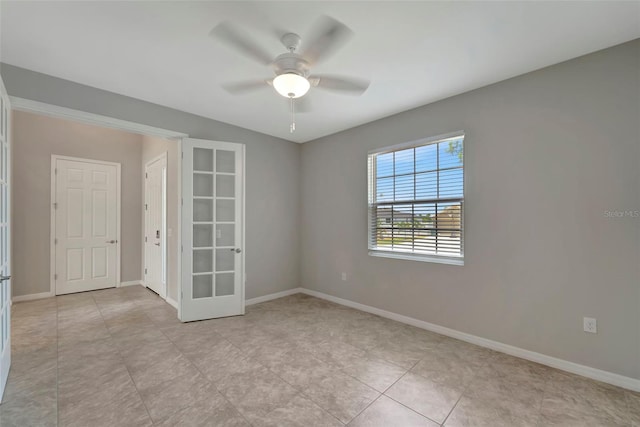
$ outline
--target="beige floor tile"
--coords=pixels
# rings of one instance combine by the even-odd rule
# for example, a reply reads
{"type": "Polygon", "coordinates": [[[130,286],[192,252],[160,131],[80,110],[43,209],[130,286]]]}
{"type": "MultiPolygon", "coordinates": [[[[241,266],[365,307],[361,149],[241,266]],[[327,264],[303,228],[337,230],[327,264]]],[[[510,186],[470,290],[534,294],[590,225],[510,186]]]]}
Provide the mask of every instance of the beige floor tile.
{"type": "Polygon", "coordinates": [[[344,423],[348,423],[380,395],[378,392],[353,378],[341,372],[336,372],[322,377],[319,381],[313,383],[302,392],[310,399],[344,423]]]}
{"type": "MultiPolygon", "coordinates": [[[[25,374],[30,373],[41,368],[49,363],[57,363],[57,358],[58,354],[57,343],[55,342],[47,346],[40,348],[36,351],[22,352],[20,353],[12,351],[12,362],[10,371],[10,375],[14,378],[17,378],[25,374]]],[[[21,339],[14,335],[14,339],[21,339]]]]}
{"type": "Polygon", "coordinates": [[[632,427],[640,427],[640,392],[635,392],[626,392],[627,396],[627,404],[632,427]]]}
{"type": "Polygon", "coordinates": [[[131,426],[157,424],[168,426],[245,426],[249,425],[286,426],[340,425],[351,421],[353,426],[434,426],[431,420],[457,426],[640,426],[640,395],[559,371],[305,295],[296,295],[248,307],[246,315],[184,324],[177,321],[175,309],[144,288],[136,286],[63,296],[13,305],[12,342],[13,364],[0,413],[1,426],[66,426],[131,426]]]}
{"type": "Polygon", "coordinates": [[[109,427],[121,426],[134,427],[151,425],[151,420],[136,389],[131,381],[128,387],[106,388],[78,402],[68,405],[59,405],[59,426],[85,427],[89,426],[96,427],[100,426],[109,427]]]}
{"type": "Polygon", "coordinates": [[[550,370],[539,373],[536,366],[527,366],[530,362],[523,361],[514,367],[515,363],[511,360],[508,368],[501,364],[486,366],[478,369],[477,373],[465,391],[465,395],[473,398],[506,402],[513,402],[516,406],[523,405],[527,408],[533,408],[537,413],[540,409],[545,388],[549,375],[550,370]]]}
{"type": "Polygon", "coordinates": [[[382,360],[368,357],[364,357],[343,368],[343,372],[357,379],[363,383],[380,392],[384,392],[405,374],[407,370],[398,366],[382,360]]]}
{"type": "Polygon", "coordinates": [[[154,324],[159,325],[170,325],[177,324],[181,323],[178,317],[177,310],[171,306],[163,305],[164,306],[151,307],[144,310],[145,313],[154,324]]]}
{"type": "Polygon", "coordinates": [[[341,341],[337,339],[326,339],[319,342],[310,341],[302,344],[301,348],[312,354],[318,359],[328,364],[341,368],[345,368],[359,362],[363,358],[367,357],[367,353],[363,350],[341,341]]]}
{"type": "Polygon", "coordinates": [[[359,415],[348,424],[349,427],[436,427],[440,425],[430,420],[387,397],[382,395],[359,415]]]}
{"type": "Polygon", "coordinates": [[[44,390],[39,393],[12,399],[5,399],[0,406],[0,426],[5,427],[24,427],[28,426],[49,427],[57,426],[57,400],[55,390],[44,390]]]}
{"type": "Polygon", "coordinates": [[[147,389],[177,378],[186,377],[195,378],[201,375],[198,370],[183,354],[177,352],[170,354],[163,358],[150,360],[148,364],[143,364],[132,367],[128,365],[128,370],[138,390],[142,392],[147,389]]]}
{"type": "Polygon", "coordinates": [[[62,376],[58,384],[58,404],[61,411],[65,412],[87,399],[92,399],[94,395],[104,395],[110,397],[133,390],[130,376],[125,366],[120,362],[109,366],[105,365],[99,369],[100,374],[94,373],[87,375],[85,374],[90,371],[86,369],[82,370],[84,374],[79,373],[67,374],[62,376]]]}
{"type": "Polygon", "coordinates": [[[538,425],[539,417],[539,403],[534,405],[528,405],[522,402],[505,400],[501,397],[493,395],[469,396],[465,394],[457,404],[445,423],[446,426],[467,427],[474,426],[499,427],[497,426],[512,427],[534,427],[538,425]]]}
{"type": "MultiPolygon", "coordinates": [[[[132,345],[120,348],[120,353],[126,365],[132,372],[149,367],[157,363],[176,358],[182,354],[173,343],[162,336],[159,340],[151,342],[146,342],[139,345],[132,345]]],[[[142,336],[147,334],[138,334],[142,336]]]]}
{"type": "Polygon", "coordinates": [[[629,422],[618,419],[617,420],[605,415],[594,413],[586,413],[577,411],[573,408],[566,408],[562,410],[550,410],[544,408],[540,415],[540,420],[538,425],[542,427],[589,427],[593,426],[602,427],[621,427],[630,425],[629,422]]]}
{"type": "Polygon", "coordinates": [[[629,424],[627,397],[623,389],[601,383],[571,374],[558,371],[554,371],[547,382],[541,408],[542,413],[548,420],[555,420],[563,414],[569,414],[579,420],[580,414],[598,419],[608,419],[612,425],[622,425],[629,424]]]}
{"type": "Polygon", "coordinates": [[[8,380],[3,397],[4,402],[27,397],[47,391],[51,394],[55,395],[57,386],[57,359],[47,359],[40,364],[35,366],[31,370],[22,372],[16,371],[12,367],[10,371],[8,380]]]}
{"type": "Polygon", "coordinates": [[[159,422],[171,416],[177,412],[195,404],[201,400],[205,400],[217,397],[219,393],[214,386],[201,375],[196,372],[188,372],[190,373],[175,377],[145,389],[138,389],[150,416],[154,422],[159,422]]]}
{"type": "Polygon", "coordinates": [[[240,412],[250,423],[254,423],[275,409],[281,407],[291,400],[298,393],[294,388],[263,367],[258,367],[228,376],[217,384],[219,390],[240,412]]]}
{"type": "Polygon", "coordinates": [[[251,369],[257,369],[263,366],[254,360],[249,358],[240,350],[227,341],[222,340],[203,351],[188,355],[189,360],[196,366],[205,377],[216,384],[225,380],[228,376],[244,372],[251,369]]]}
{"type": "Polygon", "coordinates": [[[211,394],[207,399],[200,400],[192,405],[178,411],[160,422],[153,424],[165,427],[208,427],[212,426],[221,427],[250,427],[250,425],[242,415],[229,403],[220,394],[216,395],[211,394]]]}
{"type": "Polygon", "coordinates": [[[387,341],[379,342],[376,347],[368,351],[369,356],[381,359],[394,364],[405,369],[410,369],[424,357],[425,350],[416,347],[412,345],[402,347],[387,341]]]}
{"type": "Polygon", "coordinates": [[[323,378],[333,373],[338,372],[338,368],[327,364],[319,360],[309,353],[299,349],[294,349],[284,354],[282,358],[271,361],[264,365],[278,376],[291,385],[299,390],[304,390],[312,384],[318,382],[323,378]]]}
{"type": "Polygon", "coordinates": [[[339,427],[343,425],[340,421],[308,399],[302,396],[298,395],[286,404],[273,410],[265,416],[255,421],[254,425],[258,427],[305,427],[309,426],[320,427],[339,427]]]}
{"type": "Polygon", "coordinates": [[[433,379],[428,379],[409,372],[384,393],[389,397],[438,423],[442,423],[450,412],[462,394],[464,387],[459,385],[453,385],[447,382],[437,382],[433,379]]]}

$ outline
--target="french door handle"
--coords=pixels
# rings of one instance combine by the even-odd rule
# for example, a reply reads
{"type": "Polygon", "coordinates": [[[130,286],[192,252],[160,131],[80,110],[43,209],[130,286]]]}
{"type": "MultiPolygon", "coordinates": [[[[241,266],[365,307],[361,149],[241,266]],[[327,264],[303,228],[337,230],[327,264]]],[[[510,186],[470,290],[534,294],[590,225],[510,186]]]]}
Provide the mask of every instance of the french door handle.
{"type": "Polygon", "coordinates": [[[113,244],[117,243],[117,240],[110,240],[106,241],[106,243],[113,244]]]}
{"type": "Polygon", "coordinates": [[[160,243],[155,243],[156,246],[160,246],[160,243]]]}
{"type": "Polygon", "coordinates": [[[11,277],[12,276],[0,276],[0,282],[8,281],[11,277]]]}
{"type": "Polygon", "coordinates": [[[243,251],[239,248],[231,248],[230,250],[233,252],[237,253],[241,253],[243,251]]]}

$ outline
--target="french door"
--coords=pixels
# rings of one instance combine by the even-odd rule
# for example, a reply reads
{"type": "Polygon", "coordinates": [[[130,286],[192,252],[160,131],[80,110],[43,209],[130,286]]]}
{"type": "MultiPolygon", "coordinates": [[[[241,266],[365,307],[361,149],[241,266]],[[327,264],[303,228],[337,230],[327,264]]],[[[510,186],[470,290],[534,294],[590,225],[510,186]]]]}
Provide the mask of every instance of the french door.
{"type": "Polygon", "coordinates": [[[118,286],[119,254],[118,248],[119,242],[118,218],[119,206],[119,164],[91,160],[54,157],[55,192],[53,196],[55,237],[54,242],[55,269],[54,274],[56,295],[113,287],[118,286]]]}
{"type": "Polygon", "coordinates": [[[184,139],[182,146],[182,221],[181,230],[182,240],[181,321],[190,321],[244,314],[244,152],[244,144],[191,139],[184,139]]]}
{"type": "Polygon", "coordinates": [[[10,280],[11,270],[11,251],[10,192],[10,111],[9,99],[0,78],[0,401],[1,401],[8,377],[11,361],[11,284],[10,280]]]}

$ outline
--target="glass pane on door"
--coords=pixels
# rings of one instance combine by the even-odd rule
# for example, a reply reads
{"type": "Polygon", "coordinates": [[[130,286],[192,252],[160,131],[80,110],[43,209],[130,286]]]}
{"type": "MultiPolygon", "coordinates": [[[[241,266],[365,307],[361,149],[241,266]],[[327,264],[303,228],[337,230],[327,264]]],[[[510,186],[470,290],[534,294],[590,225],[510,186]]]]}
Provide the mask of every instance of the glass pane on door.
{"type": "Polygon", "coordinates": [[[235,173],[235,152],[231,151],[223,150],[216,150],[216,171],[219,173],[235,173]]]}

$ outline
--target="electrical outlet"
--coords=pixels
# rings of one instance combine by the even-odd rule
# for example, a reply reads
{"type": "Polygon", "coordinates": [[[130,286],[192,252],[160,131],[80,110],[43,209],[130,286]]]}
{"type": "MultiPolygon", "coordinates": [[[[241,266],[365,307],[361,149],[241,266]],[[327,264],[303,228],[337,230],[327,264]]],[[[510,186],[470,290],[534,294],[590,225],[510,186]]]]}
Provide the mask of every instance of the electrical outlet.
{"type": "Polygon", "coordinates": [[[597,333],[597,320],[594,318],[583,317],[583,328],[585,332],[592,333],[597,333]]]}
{"type": "Polygon", "coordinates": [[[342,272],[341,275],[341,279],[342,281],[346,281],[347,280],[347,276],[346,272],[342,272]]]}

